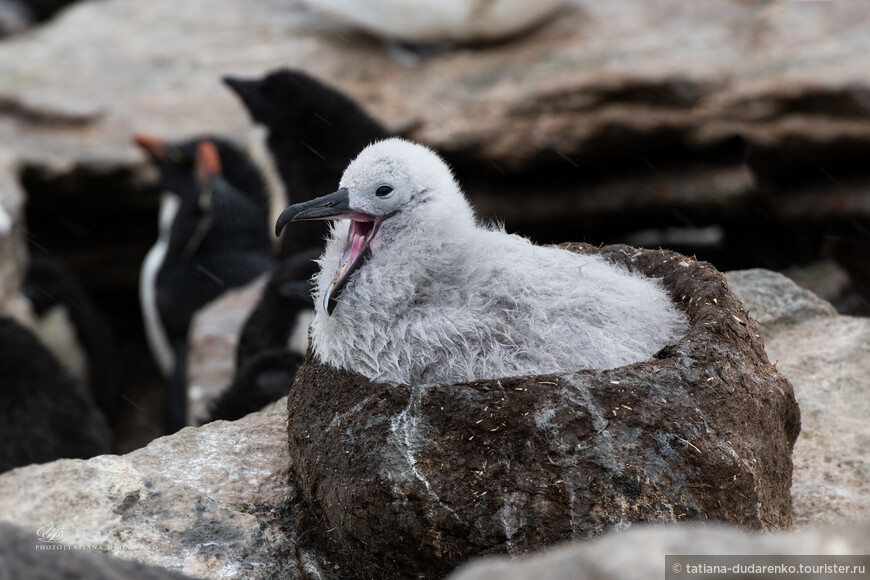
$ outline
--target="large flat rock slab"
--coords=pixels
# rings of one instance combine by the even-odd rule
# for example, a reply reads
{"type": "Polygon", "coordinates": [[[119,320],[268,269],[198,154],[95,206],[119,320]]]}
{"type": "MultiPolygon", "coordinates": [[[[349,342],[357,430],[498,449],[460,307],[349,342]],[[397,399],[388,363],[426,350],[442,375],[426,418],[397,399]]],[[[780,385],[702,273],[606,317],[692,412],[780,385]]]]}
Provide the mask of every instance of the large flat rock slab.
{"type": "Polygon", "coordinates": [[[794,449],[795,479],[792,490],[795,524],[800,526],[848,521],[870,521],[870,427],[867,420],[870,415],[870,320],[865,318],[837,317],[832,319],[821,318],[777,333],[767,341],[767,351],[778,367],[793,382],[802,413],[804,427],[794,449]]]}

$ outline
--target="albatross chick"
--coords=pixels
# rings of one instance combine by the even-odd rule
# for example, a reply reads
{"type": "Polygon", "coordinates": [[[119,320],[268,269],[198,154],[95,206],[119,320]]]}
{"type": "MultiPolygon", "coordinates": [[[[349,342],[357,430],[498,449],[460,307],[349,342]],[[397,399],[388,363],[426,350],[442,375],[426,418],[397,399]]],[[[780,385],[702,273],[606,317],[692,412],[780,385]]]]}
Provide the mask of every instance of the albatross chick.
{"type": "Polygon", "coordinates": [[[359,373],[374,381],[392,384],[448,383],[522,375],[570,372],[582,369],[606,369],[643,361],[684,334],[688,327],[686,315],[676,307],[658,280],[642,276],[597,256],[581,255],[556,247],[536,246],[526,239],[480,223],[446,164],[429,148],[399,139],[388,139],[366,147],[346,169],[336,192],[286,208],[275,226],[279,233],[288,222],[319,219],[335,220],[315,280],[315,313],[310,332],[314,352],[319,362],[359,373]]]}

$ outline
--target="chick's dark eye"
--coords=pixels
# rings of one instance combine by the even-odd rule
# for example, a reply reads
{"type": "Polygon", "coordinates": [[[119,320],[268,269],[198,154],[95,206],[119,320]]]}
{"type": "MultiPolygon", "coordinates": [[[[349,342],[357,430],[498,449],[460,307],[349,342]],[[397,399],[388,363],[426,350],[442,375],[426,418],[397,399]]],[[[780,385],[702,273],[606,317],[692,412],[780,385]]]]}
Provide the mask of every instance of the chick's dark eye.
{"type": "Polygon", "coordinates": [[[383,197],[389,195],[393,190],[393,188],[387,185],[383,185],[379,187],[378,187],[375,193],[379,197],[383,197]]]}

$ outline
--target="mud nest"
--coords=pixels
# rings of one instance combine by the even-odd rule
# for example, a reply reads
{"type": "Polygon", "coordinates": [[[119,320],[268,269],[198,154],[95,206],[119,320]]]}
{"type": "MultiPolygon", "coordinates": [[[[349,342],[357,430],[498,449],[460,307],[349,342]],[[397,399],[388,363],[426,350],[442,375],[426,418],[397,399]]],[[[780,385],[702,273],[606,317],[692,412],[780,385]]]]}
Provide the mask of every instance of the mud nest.
{"type": "Polygon", "coordinates": [[[447,385],[390,386],[372,382],[357,374],[320,365],[308,353],[287,399],[291,481],[298,490],[310,537],[326,544],[359,575],[380,578],[404,576],[439,577],[475,555],[490,553],[520,553],[562,541],[589,537],[636,522],[724,521],[755,530],[779,529],[791,525],[791,452],[800,429],[800,415],[790,382],[769,363],[758,328],[715,267],[670,251],[641,250],[622,245],[598,248],[581,243],[564,246],[579,253],[596,253],[646,275],[659,278],[690,319],[690,330],[679,342],[660,351],[652,360],[609,370],[584,370],[569,374],[516,377],[447,385]]]}

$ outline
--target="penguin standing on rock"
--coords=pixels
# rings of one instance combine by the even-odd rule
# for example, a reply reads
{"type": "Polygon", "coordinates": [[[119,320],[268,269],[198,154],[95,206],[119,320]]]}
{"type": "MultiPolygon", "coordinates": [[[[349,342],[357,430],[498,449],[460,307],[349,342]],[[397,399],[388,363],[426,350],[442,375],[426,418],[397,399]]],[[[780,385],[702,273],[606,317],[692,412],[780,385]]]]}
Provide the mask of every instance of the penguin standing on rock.
{"type": "Polygon", "coordinates": [[[162,324],[156,302],[156,282],[157,274],[163,264],[169,244],[170,233],[180,205],[182,193],[194,189],[194,169],[196,150],[201,142],[208,141],[217,148],[223,177],[257,205],[268,208],[268,195],[265,182],[256,168],[241,149],[228,141],[217,137],[206,136],[170,143],[149,134],[139,134],[134,137],[136,143],[160,170],[163,192],[161,196],[158,223],[158,239],[147,254],[141,268],[139,286],[146,337],[153,356],[162,374],[166,377],[172,376],[174,368],[174,354],[162,324]]]}
{"type": "Polygon", "coordinates": [[[312,280],[318,269],[316,260],[322,252],[322,247],[315,247],[286,259],[277,264],[257,304],[242,327],[236,352],[236,371],[233,381],[210,407],[204,423],[219,419],[232,420],[240,418],[286,395],[308,346],[308,328],[313,317],[312,280]]]}
{"type": "Polygon", "coordinates": [[[286,395],[295,378],[297,368],[304,358],[297,353],[283,348],[277,348],[258,352],[246,361],[245,367],[238,367],[232,384],[214,401],[209,405],[208,417],[201,422],[206,423],[217,420],[237,420],[250,413],[255,412],[286,395]]]}
{"type": "Polygon", "coordinates": [[[312,279],[318,270],[316,261],[322,253],[322,246],[302,251],[276,265],[258,303],[247,319],[241,333],[236,355],[237,368],[241,369],[252,358],[260,352],[278,347],[282,347],[303,356],[307,349],[307,330],[313,316],[312,279]]]}
{"type": "MultiPolygon", "coordinates": [[[[195,142],[191,172],[185,176],[182,170],[187,166],[188,158],[171,159],[163,168],[164,185],[178,196],[178,203],[159,266],[154,277],[153,306],[157,319],[151,323],[161,330],[171,353],[172,373],[165,399],[164,425],[168,432],[174,432],[186,424],[186,388],[187,338],[192,317],[196,311],[231,288],[242,286],[273,267],[274,262],[267,224],[268,207],[263,187],[243,190],[237,186],[239,174],[248,176],[256,172],[250,164],[242,168],[223,165],[220,147],[210,139],[195,142]]],[[[150,297],[143,294],[143,307],[148,315],[145,299],[150,297]]]]}

